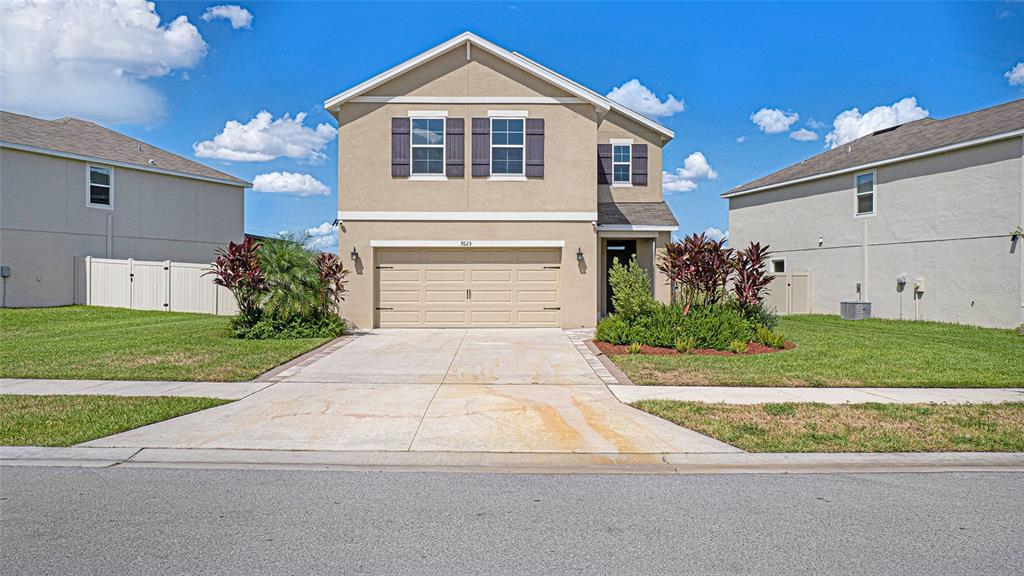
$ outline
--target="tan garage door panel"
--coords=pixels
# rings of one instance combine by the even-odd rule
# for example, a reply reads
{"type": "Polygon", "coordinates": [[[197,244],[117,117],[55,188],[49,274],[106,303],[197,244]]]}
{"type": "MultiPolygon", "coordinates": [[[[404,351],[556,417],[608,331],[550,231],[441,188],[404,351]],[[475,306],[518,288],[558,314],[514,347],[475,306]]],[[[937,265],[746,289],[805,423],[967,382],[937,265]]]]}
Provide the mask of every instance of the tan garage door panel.
{"type": "Polygon", "coordinates": [[[560,327],[560,249],[455,249],[424,248],[420,249],[381,249],[378,254],[377,287],[378,325],[382,327],[501,326],[560,327]]]}

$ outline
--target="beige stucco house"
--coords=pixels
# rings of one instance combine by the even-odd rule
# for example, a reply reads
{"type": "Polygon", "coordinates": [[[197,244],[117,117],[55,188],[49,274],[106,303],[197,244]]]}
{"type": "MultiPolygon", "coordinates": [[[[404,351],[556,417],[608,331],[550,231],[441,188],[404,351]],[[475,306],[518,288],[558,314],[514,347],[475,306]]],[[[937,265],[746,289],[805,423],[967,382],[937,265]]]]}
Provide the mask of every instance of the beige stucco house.
{"type": "Polygon", "coordinates": [[[339,123],[339,252],[352,269],[343,314],[360,327],[478,326],[591,327],[608,308],[606,270],[610,258],[634,254],[650,273],[656,296],[667,300],[670,288],[654,267],[655,254],[678,225],[661,194],[662,147],[674,136],[670,130],[526,58],[466,32],[324,102],[339,123]]]}
{"type": "Polygon", "coordinates": [[[244,189],[252,184],[98,125],[71,117],[52,121],[0,111],[0,264],[10,275],[3,279],[3,305],[12,307],[72,305],[75,298],[75,259],[87,256],[126,259],[204,263],[212,261],[215,249],[243,237],[244,211],[244,189]]]}
{"type": "Polygon", "coordinates": [[[786,272],[810,272],[810,311],[837,315],[842,300],[869,300],[875,317],[933,320],[1009,328],[1024,323],[1024,180],[1022,153],[1024,134],[1024,100],[1019,100],[943,120],[927,118],[876,132],[739,187],[728,192],[730,244],[743,247],[751,240],[769,244],[774,252],[773,270],[784,277],[786,272]]]}

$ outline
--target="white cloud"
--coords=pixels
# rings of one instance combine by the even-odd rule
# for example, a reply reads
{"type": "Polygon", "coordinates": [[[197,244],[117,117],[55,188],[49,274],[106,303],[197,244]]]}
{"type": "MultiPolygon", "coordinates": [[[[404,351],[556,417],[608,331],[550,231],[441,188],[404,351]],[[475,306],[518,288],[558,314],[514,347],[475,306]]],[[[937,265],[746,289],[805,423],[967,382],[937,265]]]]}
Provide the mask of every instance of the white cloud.
{"type": "Polygon", "coordinates": [[[750,120],[754,122],[763,132],[770,134],[784,132],[788,130],[790,126],[799,119],[799,114],[795,113],[787,113],[779,109],[763,108],[750,115],[750,120]]]}
{"type": "Polygon", "coordinates": [[[879,130],[928,117],[929,112],[918,105],[915,97],[907,97],[889,106],[878,106],[862,115],[857,108],[850,109],[839,114],[833,121],[833,130],[826,135],[825,141],[832,149],[879,130]]]}
{"type": "Polygon", "coordinates": [[[818,135],[816,132],[806,129],[800,129],[790,133],[789,136],[792,139],[799,141],[814,141],[818,139],[818,135]]]}
{"type": "Polygon", "coordinates": [[[1015,86],[1024,84],[1024,62],[1019,62],[1004,74],[1011,86],[1015,86]]]}
{"type": "Polygon", "coordinates": [[[219,5],[208,8],[202,16],[203,20],[208,22],[216,18],[221,18],[229,20],[233,29],[250,28],[254,16],[247,10],[237,5],[219,5]]]}
{"type": "Polygon", "coordinates": [[[305,244],[308,248],[321,252],[337,253],[338,249],[338,230],[329,222],[325,222],[318,226],[310,228],[308,228],[303,232],[306,239],[305,244]]]}
{"type": "Polygon", "coordinates": [[[735,139],[736,143],[742,143],[746,142],[747,138],[747,136],[740,136],[736,138],[735,139]]]}
{"type": "Polygon", "coordinates": [[[812,117],[806,123],[811,129],[818,130],[826,127],[827,125],[824,123],[819,121],[812,117]]]}
{"type": "Polygon", "coordinates": [[[3,40],[0,50],[0,78],[3,88],[0,104],[4,109],[42,116],[74,115],[98,121],[143,123],[158,119],[164,112],[164,99],[145,79],[166,76],[177,70],[195,67],[207,53],[207,46],[195,26],[183,15],[163,24],[152,3],[142,0],[70,0],[66,2],[46,2],[38,0],[20,0],[0,2],[0,36],[3,40]]]}
{"type": "Polygon", "coordinates": [[[703,231],[704,235],[709,239],[717,241],[727,239],[729,234],[728,230],[724,231],[715,227],[709,227],[703,231]]]}
{"type": "Polygon", "coordinates": [[[698,185],[697,180],[712,180],[718,177],[717,172],[710,166],[702,152],[694,152],[685,159],[683,167],[677,169],[672,173],[662,171],[663,192],[686,192],[694,190],[698,185]]]}
{"type": "Polygon", "coordinates": [[[288,194],[303,197],[330,194],[330,189],[324,184],[311,175],[291,172],[275,172],[260,174],[253,179],[253,192],[288,194]]]}
{"type": "Polygon", "coordinates": [[[322,149],[338,135],[336,129],[324,122],[315,128],[304,126],[305,113],[299,113],[292,119],[288,113],[275,120],[266,110],[260,112],[246,124],[233,120],[227,122],[222,132],[210,140],[192,144],[197,157],[237,161],[267,161],[282,157],[296,159],[313,163],[322,162],[326,157],[322,149]]]}
{"type": "Polygon", "coordinates": [[[614,88],[607,94],[608,98],[648,117],[666,117],[685,110],[685,104],[683,100],[677,99],[670,94],[663,101],[658,98],[655,93],[642,84],[637,79],[633,79],[620,86],[614,88]]]}

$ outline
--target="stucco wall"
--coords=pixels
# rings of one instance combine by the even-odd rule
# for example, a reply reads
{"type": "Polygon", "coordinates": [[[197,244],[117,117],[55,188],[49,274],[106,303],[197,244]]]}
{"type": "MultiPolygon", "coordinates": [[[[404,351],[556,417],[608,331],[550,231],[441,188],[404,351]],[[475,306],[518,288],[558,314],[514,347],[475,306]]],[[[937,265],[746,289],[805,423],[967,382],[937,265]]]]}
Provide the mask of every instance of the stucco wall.
{"type": "Polygon", "coordinates": [[[1022,323],[1024,245],[1011,248],[1010,233],[1024,220],[1021,139],[1010,139],[880,167],[876,171],[876,216],[855,218],[854,175],[848,174],[729,199],[730,245],[741,248],[752,240],[770,244],[776,257],[786,257],[789,271],[812,271],[812,311],[820,313],[838,314],[840,300],[856,299],[855,283],[861,282],[876,317],[900,318],[900,294],[896,288],[896,275],[906,274],[909,282],[903,294],[902,317],[914,318],[913,284],[919,278],[925,281],[925,291],[917,304],[919,319],[1008,327],[1022,323]]]}
{"type": "Polygon", "coordinates": [[[0,152],[0,263],[12,267],[12,275],[7,280],[6,306],[18,307],[64,305],[73,303],[74,258],[88,256],[193,262],[206,262],[212,260],[215,248],[243,237],[244,213],[243,188],[113,167],[113,210],[86,207],[86,162],[5,149],[0,152]],[[107,253],[108,225],[111,233],[111,254],[107,253]]]}

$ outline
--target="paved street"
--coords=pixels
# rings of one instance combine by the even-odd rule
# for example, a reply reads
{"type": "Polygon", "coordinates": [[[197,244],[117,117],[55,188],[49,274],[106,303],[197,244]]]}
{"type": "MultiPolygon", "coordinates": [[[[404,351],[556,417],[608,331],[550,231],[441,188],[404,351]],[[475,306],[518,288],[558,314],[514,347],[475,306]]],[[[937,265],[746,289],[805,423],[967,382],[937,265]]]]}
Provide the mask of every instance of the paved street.
{"type": "Polygon", "coordinates": [[[3,575],[62,574],[504,574],[900,574],[1019,574],[1024,563],[1023,474],[875,474],[651,476],[479,475],[468,474],[11,467],[2,469],[2,539],[0,570],[3,575]]]}

